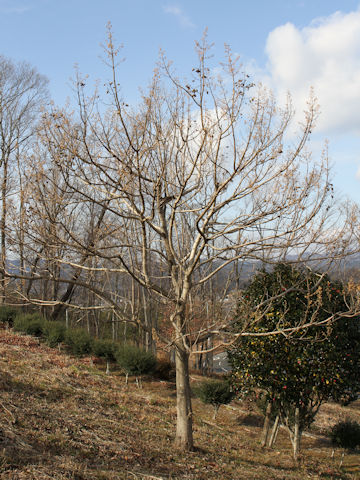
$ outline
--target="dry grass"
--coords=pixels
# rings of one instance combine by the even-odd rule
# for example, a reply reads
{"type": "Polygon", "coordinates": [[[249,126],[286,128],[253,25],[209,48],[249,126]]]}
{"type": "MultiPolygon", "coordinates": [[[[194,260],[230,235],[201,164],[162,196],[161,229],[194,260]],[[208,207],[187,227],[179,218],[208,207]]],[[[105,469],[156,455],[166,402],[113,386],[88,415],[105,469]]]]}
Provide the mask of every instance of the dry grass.
{"type": "Polygon", "coordinates": [[[360,454],[346,454],[343,466],[339,468],[339,452],[331,459],[332,449],[324,433],[338,419],[347,416],[360,421],[360,404],[345,408],[326,404],[319,415],[314,430],[305,436],[303,442],[303,455],[299,465],[294,465],[287,436],[282,430],[274,450],[260,448],[258,442],[262,419],[244,404],[234,403],[229,408],[221,407],[216,424],[212,419],[212,409],[194,400],[195,423],[194,433],[197,450],[188,454],[174,450],[173,441],[176,410],[174,386],[169,383],[149,380],[143,383],[144,387],[141,391],[132,382],[126,390],[124,379],[117,371],[109,377],[103,374],[102,366],[91,367],[89,359],[78,360],[40,344],[35,339],[0,330],[0,479],[99,480],[122,479],[136,480],[167,479],[219,480],[256,479],[343,479],[360,478],[360,454]]]}

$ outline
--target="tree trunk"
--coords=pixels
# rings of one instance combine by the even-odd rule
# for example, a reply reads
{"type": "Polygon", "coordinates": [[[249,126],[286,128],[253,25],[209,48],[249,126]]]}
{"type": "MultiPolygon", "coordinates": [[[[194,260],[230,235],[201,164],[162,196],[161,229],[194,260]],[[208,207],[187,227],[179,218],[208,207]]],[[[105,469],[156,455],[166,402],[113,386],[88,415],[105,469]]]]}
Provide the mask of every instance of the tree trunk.
{"type": "Polygon", "coordinates": [[[279,429],[280,423],[280,419],[279,415],[277,415],[274,422],[271,435],[269,440],[268,445],[271,449],[272,448],[276,440],[279,429]]]}
{"type": "Polygon", "coordinates": [[[297,461],[300,450],[300,440],[301,436],[300,425],[300,412],[299,407],[296,407],[295,410],[294,428],[293,443],[293,454],[295,461],[296,459],[297,461]]]}
{"type": "Polygon", "coordinates": [[[261,446],[261,447],[265,447],[267,445],[270,429],[270,420],[272,409],[272,403],[268,400],[267,404],[263,429],[262,433],[261,446]]]}
{"type": "Polygon", "coordinates": [[[176,371],[177,406],[177,420],[175,445],[182,450],[187,451],[193,450],[192,416],[191,394],[189,376],[189,354],[178,346],[177,346],[175,355],[176,371]]]}
{"type": "Polygon", "coordinates": [[[111,316],[112,334],[112,341],[114,341],[114,343],[117,339],[117,332],[115,318],[114,311],[111,312],[111,316]]]}
{"type": "Polygon", "coordinates": [[[0,224],[0,229],[1,241],[0,239],[1,247],[1,303],[5,303],[6,299],[6,279],[5,275],[6,265],[6,232],[7,210],[7,194],[8,172],[8,167],[7,160],[3,160],[3,176],[1,189],[2,201],[2,208],[0,224]]]}
{"type": "Polygon", "coordinates": [[[151,297],[145,289],[143,289],[143,301],[144,323],[146,328],[144,334],[145,332],[144,345],[146,351],[150,352],[154,352],[153,344],[152,327],[153,329],[152,319],[153,321],[152,314],[152,306],[151,297]]]}
{"type": "Polygon", "coordinates": [[[206,358],[207,374],[210,375],[213,373],[213,358],[214,352],[212,351],[213,345],[213,339],[212,335],[210,335],[207,341],[207,349],[209,350],[206,354],[206,358]]]}
{"type": "Polygon", "coordinates": [[[204,342],[201,342],[200,348],[201,352],[197,354],[197,356],[195,364],[195,368],[201,372],[203,375],[204,373],[204,368],[205,366],[203,360],[203,355],[202,351],[204,350],[204,342]]]}
{"type": "MultiPolygon", "coordinates": [[[[20,164],[20,156],[18,151],[17,153],[17,167],[19,179],[19,193],[20,197],[19,202],[19,223],[20,221],[18,237],[19,235],[19,248],[20,272],[25,276],[25,257],[24,253],[25,247],[25,227],[24,229],[26,215],[25,211],[24,198],[24,192],[22,176],[20,164]]],[[[26,280],[21,278],[20,284],[20,288],[22,295],[25,295],[26,289],[26,280]]]]}
{"type": "Polygon", "coordinates": [[[217,416],[218,410],[219,412],[220,405],[216,405],[214,406],[214,410],[213,419],[215,420],[217,416]]]}

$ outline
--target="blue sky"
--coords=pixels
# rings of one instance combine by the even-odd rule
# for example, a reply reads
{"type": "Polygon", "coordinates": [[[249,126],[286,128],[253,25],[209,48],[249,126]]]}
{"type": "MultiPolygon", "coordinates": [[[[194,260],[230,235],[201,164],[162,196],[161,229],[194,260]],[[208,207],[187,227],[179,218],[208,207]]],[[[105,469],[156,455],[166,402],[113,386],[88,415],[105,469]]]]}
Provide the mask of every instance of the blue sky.
{"type": "Polygon", "coordinates": [[[81,72],[90,75],[90,82],[107,77],[106,67],[100,58],[105,40],[107,22],[111,20],[115,39],[124,45],[123,54],[125,61],[120,78],[124,94],[130,101],[136,98],[139,86],[145,86],[150,80],[160,46],[174,62],[179,72],[186,74],[194,65],[194,40],[199,39],[207,26],[210,40],[215,43],[214,55],[220,59],[224,43],[230,44],[233,50],[240,55],[245,68],[272,87],[281,101],[285,92],[290,90],[297,112],[302,112],[310,86],[314,87],[322,111],[313,145],[314,155],[318,154],[325,138],[329,139],[330,158],[333,165],[334,184],[339,191],[360,203],[360,0],[225,0],[221,2],[212,0],[0,0],[0,53],[15,60],[27,60],[49,78],[51,95],[55,102],[62,105],[72,95],[70,78],[74,76],[74,64],[78,65],[81,72]]]}

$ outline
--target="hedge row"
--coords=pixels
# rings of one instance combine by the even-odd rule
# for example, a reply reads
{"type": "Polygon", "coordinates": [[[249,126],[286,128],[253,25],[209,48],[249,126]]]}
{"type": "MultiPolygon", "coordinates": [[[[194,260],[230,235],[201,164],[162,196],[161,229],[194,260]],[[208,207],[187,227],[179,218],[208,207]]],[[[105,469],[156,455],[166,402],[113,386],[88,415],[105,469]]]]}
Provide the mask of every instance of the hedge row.
{"type": "Polygon", "coordinates": [[[173,366],[169,362],[161,361],[158,363],[156,357],[151,353],[131,345],[120,345],[110,340],[98,340],[93,338],[86,330],[79,328],[74,328],[66,329],[65,324],[58,321],[48,321],[40,315],[36,313],[22,313],[13,309],[3,307],[0,311],[0,322],[13,326],[14,331],[43,338],[46,343],[51,347],[55,347],[60,344],[64,344],[69,353],[77,356],[90,355],[92,354],[103,359],[107,362],[107,373],[109,370],[109,362],[116,362],[127,374],[132,375],[139,376],[152,373],[165,379],[170,379],[173,366]]]}

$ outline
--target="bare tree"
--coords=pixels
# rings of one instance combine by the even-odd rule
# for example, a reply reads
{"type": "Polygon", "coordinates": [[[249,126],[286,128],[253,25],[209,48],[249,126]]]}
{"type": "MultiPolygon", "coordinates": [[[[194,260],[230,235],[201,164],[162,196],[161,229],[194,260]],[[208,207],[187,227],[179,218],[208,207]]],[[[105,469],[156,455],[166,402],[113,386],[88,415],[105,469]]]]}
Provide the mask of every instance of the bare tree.
{"type": "MultiPolygon", "coordinates": [[[[34,133],[35,123],[43,103],[47,97],[47,79],[26,63],[15,63],[4,57],[0,57],[0,157],[1,179],[1,216],[0,220],[1,268],[3,273],[6,267],[7,251],[7,221],[9,196],[16,194],[16,188],[20,188],[20,206],[22,202],[22,194],[21,171],[19,160],[26,151],[30,139],[34,133]],[[19,174],[20,185],[14,177],[14,169],[19,174]]],[[[1,273],[2,302],[6,296],[6,279],[1,273]]]]}
{"type": "MultiPolygon", "coordinates": [[[[289,128],[293,113],[290,103],[281,110],[267,89],[254,86],[226,47],[226,60],[216,71],[211,68],[206,37],[196,46],[198,61],[188,81],[179,80],[164,56],[139,105],[131,109],[121,97],[117,76],[117,53],[110,32],[107,52],[112,75],[105,104],[111,105],[105,114],[98,92],[88,99],[84,92],[84,80],[78,79],[79,119],[75,122],[63,111],[51,112],[43,124],[42,140],[52,152],[65,189],[71,193],[78,208],[93,204],[104,216],[95,238],[90,241],[75,223],[71,230],[59,221],[55,242],[66,241],[66,249],[78,255],[57,260],[77,268],[78,275],[69,279],[58,272],[53,281],[79,285],[90,290],[115,310],[121,311],[120,296],[111,282],[101,286],[90,284],[82,274],[91,270],[130,278],[166,307],[168,329],[156,333],[175,351],[177,398],[176,445],[185,450],[193,449],[192,414],[189,375],[189,356],[196,345],[217,333],[227,331],[232,318],[224,309],[220,315],[208,313],[201,322],[194,312],[192,300],[209,286],[211,281],[233,264],[238,268],[245,261],[276,261],[291,254],[298,259],[314,256],[319,259],[347,248],[346,238],[340,226],[346,223],[341,213],[333,213],[332,186],[329,182],[326,153],[316,162],[306,147],[317,113],[316,101],[312,99],[298,134],[290,136],[289,128]],[[343,238],[340,248],[336,241],[343,238]]],[[[224,298],[230,283],[225,281],[218,286],[218,296],[224,298]]],[[[150,330],[146,317],[142,328],[150,330]]]]}

